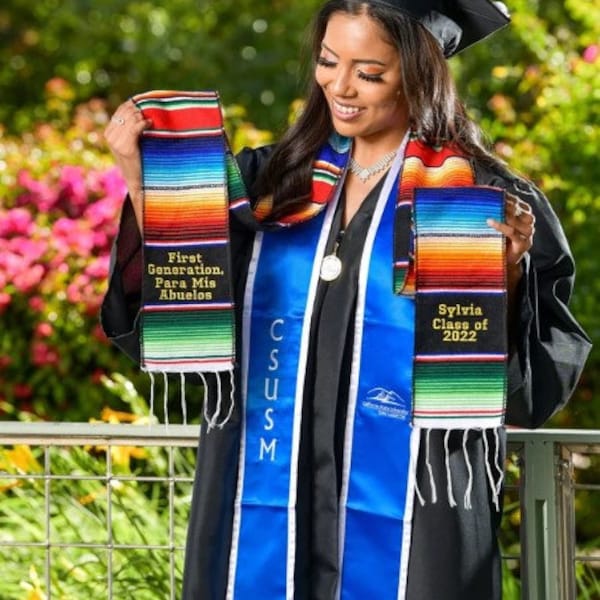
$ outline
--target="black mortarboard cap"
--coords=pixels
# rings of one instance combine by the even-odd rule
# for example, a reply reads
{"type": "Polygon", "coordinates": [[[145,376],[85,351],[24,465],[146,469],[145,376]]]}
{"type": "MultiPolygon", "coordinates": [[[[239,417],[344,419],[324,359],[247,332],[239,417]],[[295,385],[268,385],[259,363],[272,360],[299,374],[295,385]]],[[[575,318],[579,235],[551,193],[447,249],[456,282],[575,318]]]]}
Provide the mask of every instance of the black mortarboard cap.
{"type": "Polygon", "coordinates": [[[445,56],[449,57],[482,40],[509,23],[510,19],[507,9],[502,2],[494,2],[490,0],[375,0],[375,2],[397,8],[420,23],[433,34],[442,47],[445,56]]]}

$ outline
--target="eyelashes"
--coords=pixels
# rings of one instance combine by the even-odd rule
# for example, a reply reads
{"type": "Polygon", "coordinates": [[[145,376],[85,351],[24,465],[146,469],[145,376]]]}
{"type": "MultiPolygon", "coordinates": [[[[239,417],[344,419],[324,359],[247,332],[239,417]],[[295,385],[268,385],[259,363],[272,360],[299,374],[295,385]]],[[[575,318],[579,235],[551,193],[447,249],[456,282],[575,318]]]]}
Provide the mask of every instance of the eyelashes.
{"type": "MultiPolygon", "coordinates": [[[[380,83],[384,81],[381,75],[375,75],[364,73],[358,70],[357,76],[361,79],[368,82],[375,83],[380,83]]],[[[318,57],[316,62],[318,66],[328,68],[333,68],[337,66],[336,62],[329,60],[323,57],[318,57]]]]}
{"type": "Polygon", "coordinates": [[[359,78],[369,82],[375,83],[379,83],[383,82],[382,76],[378,75],[370,75],[359,71],[358,76],[359,78]]]}
{"type": "Polygon", "coordinates": [[[337,64],[334,62],[326,59],[326,58],[319,56],[317,59],[317,64],[318,66],[329,67],[333,67],[337,64]]]}

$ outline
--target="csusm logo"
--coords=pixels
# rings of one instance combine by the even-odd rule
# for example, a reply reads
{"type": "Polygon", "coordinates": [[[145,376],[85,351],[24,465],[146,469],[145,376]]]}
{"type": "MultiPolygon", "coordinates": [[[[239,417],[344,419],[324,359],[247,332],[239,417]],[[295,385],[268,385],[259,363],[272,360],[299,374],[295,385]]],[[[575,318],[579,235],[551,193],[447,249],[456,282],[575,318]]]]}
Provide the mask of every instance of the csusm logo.
{"type": "Polygon", "coordinates": [[[376,411],[379,415],[397,419],[406,420],[409,415],[409,408],[406,401],[398,394],[394,391],[379,387],[377,387],[370,390],[367,394],[367,398],[362,403],[364,407],[376,411]]]}

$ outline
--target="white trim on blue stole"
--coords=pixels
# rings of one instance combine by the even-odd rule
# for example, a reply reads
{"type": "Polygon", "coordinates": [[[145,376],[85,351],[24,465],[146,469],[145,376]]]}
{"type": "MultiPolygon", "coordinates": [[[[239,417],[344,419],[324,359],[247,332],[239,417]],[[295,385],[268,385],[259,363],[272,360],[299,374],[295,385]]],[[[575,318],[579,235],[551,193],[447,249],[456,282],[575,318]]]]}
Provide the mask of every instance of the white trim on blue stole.
{"type": "Polygon", "coordinates": [[[418,450],[418,433],[411,428],[412,366],[414,331],[414,299],[393,294],[390,276],[396,189],[407,140],[406,138],[384,182],[365,243],[359,278],[353,359],[346,429],[342,491],[340,501],[340,566],[342,571],[337,598],[345,600],[372,598],[395,600],[405,595],[413,508],[414,480],[418,450]],[[387,331],[385,336],[377,323],[378,319],[387,331]],[[373,514],[375,506],[379,514],[373,514]],[[388,454],[381,457],[377,452],[388,454]],[[383,479],[385,486],[378,484],[383,479]]]}
{"type": "MultiPolygon", "coordinates": [[[[304,384],[311,322],[321,263],[342,185],[324,213],[305,223],[280,231],[257,234],[249,269],[244,303],[243,324],[242,391],[242,423],[237,491],[235,500],[227,595],[227,600],[253,600],[259,597],[274,600],[293,600],[296,550],[296,514],[298,463],[304,384]],[[250,430],[257,434],[256,414],[263,410],[255,405],[262,395],[255,385],[260,381],[260,358],[254,355],[250,361],[251,349],[266,349],[270,368],[277,370],[280,351],[287,356],[287,385],[281,384],[281,392],[293,417],[282,437],[259,441],[260,462],[252,459],[251,452],[256,456],[256,441],[248,438],[248,418],[255,420],[250,430]],[[255,330],[266,310],[272,311],[272,322],[278,333],[270,339],[277,343],[288,325],[276,312],[289,318],[288,307],[294,305],[294,311],[302,314],[302,320],[297,316],[294,326],[299,343],[287,350],[282,347],[268,348],[260,333],[255,330]],[[261,531],[257,522],[245,536],[243,523],[252,519],[253,501],[265,502],[266,485],[282,502],[281,478],[287,481],[286,515],[273,506],[274,515],[261,531]],[[279,441],[284,446],[285,464],[280,464],[276,473],[270,474],[258,464],[264,461],[263,450],[274,457],[279,441]],[[283,255],[288,247],[296,258],[298,245],[306,249],[302,260],[287,260],[283,255]],[[280,568],[283,556],[287,556],[284,569],[280,568]],[[239,560],[240,548],[244,557],[242,565],[239,560]],[[281,298],[277,292],[285,288],[286,292],[281,298]],[[256,290],[256,285],[265,286],[267,290],[256,290]],[[269,286],[269,278],[280,285],[269,286]],[[303,273],[289,271],[292,266],[303,273]],[[247,469],[252,464],[250,477],[247,469]]],[[[275,408],[270,406],[263,411],[266,428],[271,432],[275,427],[275,408]]],[[[266,382],[263,399],[273,395],[273,390],[267,391],[266,382]]]]}

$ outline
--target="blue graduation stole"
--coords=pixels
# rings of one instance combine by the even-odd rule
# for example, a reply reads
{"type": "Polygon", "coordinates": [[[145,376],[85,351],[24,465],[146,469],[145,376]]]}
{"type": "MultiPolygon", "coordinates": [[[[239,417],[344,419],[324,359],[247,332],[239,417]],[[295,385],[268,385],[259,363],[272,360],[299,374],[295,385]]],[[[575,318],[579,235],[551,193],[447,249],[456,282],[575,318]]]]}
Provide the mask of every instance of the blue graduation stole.
{"type": "MultiPolygon", "coordinates": [[[[284,231],[257,234],[244,307],[243,397],[244,405],[238,491],[236,501],[227,598],[239,600],[262,598],[273,600],[293,598],[295,561],[297,469],[306,361],[313,304],[321,263],[336,204],[332,201],[324,212],[311,220],[284,231]]],[[[411,427],[411,399],[414,329],[414,298],[394,294],[390,279],[395,204],[400,159],[390,172],[381,194],[363,252],[356,315],[355,351],[349,397],[340,518],[341,598],[372,598],[396,600],[405,583],[408,553],[402,551],[409,543],[413,490],[411,471],[415,469],[417,435],[411,427]],[[381,323],[382,313],[390,317],[381,323]]]]}

